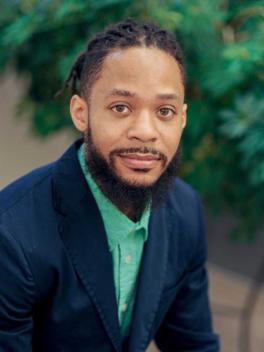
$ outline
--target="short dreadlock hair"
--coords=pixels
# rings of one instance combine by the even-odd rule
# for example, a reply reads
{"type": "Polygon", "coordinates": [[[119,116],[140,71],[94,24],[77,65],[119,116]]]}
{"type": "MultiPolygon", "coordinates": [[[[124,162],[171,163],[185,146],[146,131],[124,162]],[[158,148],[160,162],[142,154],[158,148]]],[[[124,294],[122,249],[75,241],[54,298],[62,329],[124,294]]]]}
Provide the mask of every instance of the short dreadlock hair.
{"type": "Polygon", "coordinates": [[[127,18],[118,23],[109,26],[99,33],[89,42],[86,50],[78,56],[69,73],[64,85],[57,95],[62,95],[66,90],[70,90],[71,94],[76,94],[80,93],[89,96],[92,85],[99,77],[104,60],[108,54],[115,50],[133,47],[155,47],[160,49],[174,57],[178,64],[182,75],[182,80],[184,85],[186,74],[184,63],[183,54],[180,46],[174,35],[166,30],[162,30],[158,25],[150,22],[140,23],[131,18],[127,18]]]}

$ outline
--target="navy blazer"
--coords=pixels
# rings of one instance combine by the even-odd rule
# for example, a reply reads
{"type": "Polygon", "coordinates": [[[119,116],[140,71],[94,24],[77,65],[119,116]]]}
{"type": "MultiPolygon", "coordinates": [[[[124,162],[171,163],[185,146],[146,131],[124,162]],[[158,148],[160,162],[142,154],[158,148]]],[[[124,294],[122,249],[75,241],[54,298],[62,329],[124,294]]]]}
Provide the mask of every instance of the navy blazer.
{"type": "Polygon", "coordinates": [[[83,176],[76,153],[81,141],[77,141],[58,161],[38,169],[23,177],[0,192],[0,352],[95,352],[144,352],[151,340],[155,340],[161,351],[179,351],[212,352],[219,351],[218,338],[212,333],[211,318],[207,295],[206,248],[200,200],[196,192],[180,180],[176,180],[167,197],[159,207],[152,211],[149,226],[149,237],[145,244],[143,258],[140,269],[137,293],[129,337],[122,341],[120,334],[113,276],[112,261],[100,212],[83,176]]]}

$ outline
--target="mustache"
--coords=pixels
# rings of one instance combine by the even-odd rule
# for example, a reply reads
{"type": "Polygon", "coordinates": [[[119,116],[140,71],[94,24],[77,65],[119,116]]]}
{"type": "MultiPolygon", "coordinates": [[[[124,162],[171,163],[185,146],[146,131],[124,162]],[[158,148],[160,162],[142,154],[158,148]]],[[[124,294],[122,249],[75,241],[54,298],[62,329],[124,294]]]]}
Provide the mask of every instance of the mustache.
{"type": "Polygon", "coordinates": [[[138,147],[122,148],[116,149],[112,151],[111,150],[110,156],[117,155],[123,155],[132,153],[149,154],[147,155],[151,154],[156,156],[160,159],[166,162],[167,160],[167,158],[165,154],[154,148],[150,148],[145,146],[143,147],[138,147]]]}

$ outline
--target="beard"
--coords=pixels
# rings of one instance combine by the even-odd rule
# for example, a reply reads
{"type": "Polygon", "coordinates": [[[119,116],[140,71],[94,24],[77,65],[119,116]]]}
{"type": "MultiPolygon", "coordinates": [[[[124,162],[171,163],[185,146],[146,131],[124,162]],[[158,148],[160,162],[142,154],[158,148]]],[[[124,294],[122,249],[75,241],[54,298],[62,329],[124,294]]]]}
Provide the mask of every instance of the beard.
{"type": "MultiPolygon", "coordinates": [[[[151,153],[158,156],[165,166],[167,159],[164,154],[156,150],[148,148],[124,148],[112,151],[109,156],[109,163],[105,158],[93,142],[91,129],[84,133],[85,157],[86,164],[91,175],[98,186],[106,197],[121,211],[134,221],[138,221],[146,208],[151,202],[152,208],[156,208],[164,199],[168,193],[173,182],[179,173],[181,161],[181,148],[180,144],[172,159],[158,180],[151,184],[145,185],[136,181],[126,180],[117,174],[115,166],[115,156],[124,153],[151,153]]],[[[143,173],[149,171],[142,169],[136,171],[143,173]]]]}

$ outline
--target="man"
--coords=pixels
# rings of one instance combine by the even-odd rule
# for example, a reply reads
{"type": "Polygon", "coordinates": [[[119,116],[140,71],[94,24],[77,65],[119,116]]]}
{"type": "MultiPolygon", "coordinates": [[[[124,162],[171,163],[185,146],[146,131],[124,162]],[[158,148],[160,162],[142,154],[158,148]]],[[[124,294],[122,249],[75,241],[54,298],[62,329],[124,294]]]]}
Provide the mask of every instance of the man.
{"type": "Polygon", "coordinates": [[[83,140],[78,141],[56,162],[32,172],[14,183],[0,193],[0,352],[43,351],[47,352],[122,351],[138,352],[145,351],[150,341],[154,339],[161,351],[178,351],[215,352],[219,350],[217,337],[213,334],[207,292],[206,249],[200,200],[195,191],[177,178],[179,159],[179,143],[186,121],[186,105],[184,99],[184,82],[185,74],[180,47],[171,34],[152,24],[141,24],[129,19],[107,28],[90,42],[86,50],[75,62],[65,85],[74,89],[69,106],[74,125],[83,135],[83,140]]]}

